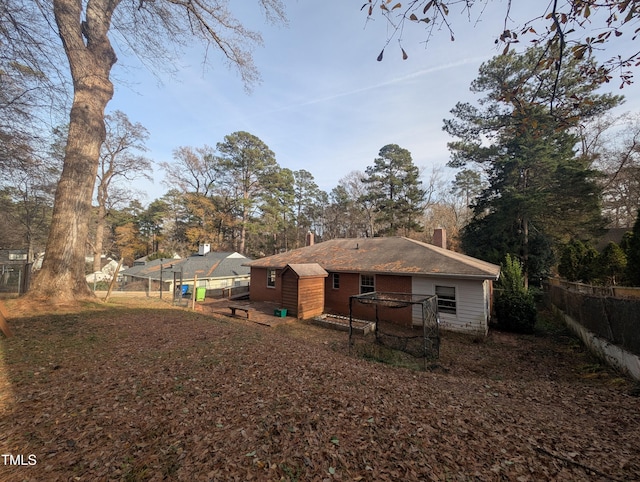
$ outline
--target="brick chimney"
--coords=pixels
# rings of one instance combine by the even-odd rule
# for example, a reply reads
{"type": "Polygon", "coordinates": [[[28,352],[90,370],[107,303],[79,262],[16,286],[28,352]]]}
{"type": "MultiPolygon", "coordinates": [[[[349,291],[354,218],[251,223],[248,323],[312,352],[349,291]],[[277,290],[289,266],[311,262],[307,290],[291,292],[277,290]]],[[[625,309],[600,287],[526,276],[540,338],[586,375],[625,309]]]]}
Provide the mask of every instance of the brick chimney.
{"type": "Polygon", "coordinates": [[[310,231],[308,231],[306,235],[305,245],[308,246],[313,246],[314,244],[314,233],[310,231]]]}
{"type": "Polygon", "coordinates": [[[447,245],[446,230],[443,228],[436,228],[434,231],[432,244],[436,246],[440,247],[444,249],[447,249],[447,245]]]}

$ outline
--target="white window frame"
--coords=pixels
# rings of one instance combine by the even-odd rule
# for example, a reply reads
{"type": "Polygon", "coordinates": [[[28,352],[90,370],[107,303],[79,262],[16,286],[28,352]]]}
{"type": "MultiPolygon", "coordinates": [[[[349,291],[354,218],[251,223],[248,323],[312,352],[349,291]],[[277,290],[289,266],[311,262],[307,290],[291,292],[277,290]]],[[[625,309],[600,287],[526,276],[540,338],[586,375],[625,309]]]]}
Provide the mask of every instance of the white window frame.
{"type": "Polygon", "coordinates": [[[267,271],[267,279],[266,283],[267,287],[272,289],[276,287],[276,270],[274,269],[268,268],[267,271]]]}
{"type": "Polygon", "coordinates": [[[370,293],[371,292],[375,292],[375,275],[371,274],[372,275],[366,274],[360,274],[360,278],[359,289],[360,294],[370,293]],[[369,284],[365,285],[364,282],[365,278],[371,280],[371,284],[369,284]]]}
{"type": "Polygon", "coordinates": [[[435,293],[437,297],[438,313],[457,315],[457,291],[455,286],[435,285],[435,293]],[[451,296],[451,289],[453,292],[453,296],[451,296]]]}

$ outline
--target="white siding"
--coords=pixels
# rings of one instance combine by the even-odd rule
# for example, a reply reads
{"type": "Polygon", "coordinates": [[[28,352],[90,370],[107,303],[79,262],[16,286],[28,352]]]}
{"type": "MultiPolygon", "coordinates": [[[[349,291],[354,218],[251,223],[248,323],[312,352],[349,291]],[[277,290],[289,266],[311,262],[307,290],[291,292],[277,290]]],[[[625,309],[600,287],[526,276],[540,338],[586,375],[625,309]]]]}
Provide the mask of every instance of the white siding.
{"type": "Polygon", "coordinates": [[[206,285],[207,289],[218,289],[235,287],[240,286],[248,286],[250,277],[246,276],[247,277],[225,278],[214,278],[206,279],[206,285]]]}
{"type": "MultiPolygon", "coordinates": [[[[418,277],[412,277],[412,293],[417,294],[435,295],[435,286],[446,286],[455,287],[456,293],[456,313],[439,313],[440,327],[445,330],[484,335],[488,332],[489,302],[489,282],[481,280],[471,280],[418,277]]],[[[421,323],[421,317],[420,306],[415,306],[413,314],[413,321],[415,325],[421,323]]]]}

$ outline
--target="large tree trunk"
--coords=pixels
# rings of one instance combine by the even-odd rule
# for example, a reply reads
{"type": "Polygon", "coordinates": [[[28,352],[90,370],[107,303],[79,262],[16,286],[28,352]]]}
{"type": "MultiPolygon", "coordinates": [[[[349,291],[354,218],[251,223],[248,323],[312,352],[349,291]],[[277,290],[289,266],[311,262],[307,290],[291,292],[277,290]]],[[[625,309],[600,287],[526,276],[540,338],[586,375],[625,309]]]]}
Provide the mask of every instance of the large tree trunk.
{"type": "Polygon", "coordinates": [[[32,284],[31,295],[59,301],[69,301],[92,295],[85,280],[85,248],[87,241],[93,190],[98,168],[100,148],[105,138],[104,111],[113,94],[113,86],[109,78],[110,71],[117,59],[107,36],[113,12],[120,0],[89,0],[83,21],[82,2],[78,0],[54,0],[54,15],[70,66],[74,89],[74,96],[70,116],[69,130],[62,173],[56,191],[51,228],[46,248],[42,269],[32,284]]]}
{"type": "Polygon", "coordinates": [[[104,199],[99,199],[103,196],[99,195],[96,226],[96,232],[95,241],[93,245],[93,273],[102,270],[101,262],[103,247],[104,235],[106,220],[106,208],[104,199]]]}

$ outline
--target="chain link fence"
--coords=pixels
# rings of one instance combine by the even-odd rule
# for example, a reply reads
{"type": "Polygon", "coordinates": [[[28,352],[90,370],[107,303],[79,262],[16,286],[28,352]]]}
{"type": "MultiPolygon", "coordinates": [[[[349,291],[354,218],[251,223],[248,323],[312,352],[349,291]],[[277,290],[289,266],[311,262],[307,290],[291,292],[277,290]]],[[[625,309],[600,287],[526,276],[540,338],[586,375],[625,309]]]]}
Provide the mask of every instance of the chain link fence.
{"type": "Polygon", "coordinates": [[[585,328],[597,336],[634,354],[640,356],[640,299],[630,297],[626,298],[609,296],[605,291],[597,292],[586,290],[578,284],[568,283],[549,283],[547,289],[547,294],[550,302],[585,328]]]}
{"type": "Polygon", "coordinates": [[[439,358],[439,347],[440,343],[437,302],[437,297],[430,295],[421,295],[409,293],[394,293],[373,292],[350,297],[350,324],[349,343],[352,347],[355,341],[351,327],[353,318],[353,304],[372,305],[375,309],[375,327],[373,335],[376,344],[406,353],[415,358],[423,358],[425,369],[428,360],[433,360],[439,358]],[[383,320],[378,316],[379,308],[384,308],[388,310],[411,310],[414,318],[410,327],[393,321],[383,320]]]}
{"type": "Polygon", "coordinates": [[[5,264],[0,264],[0,295],[7,297],[22,295],[28,291],[31,278],[31,263],[9,263],[5,264]]]}

